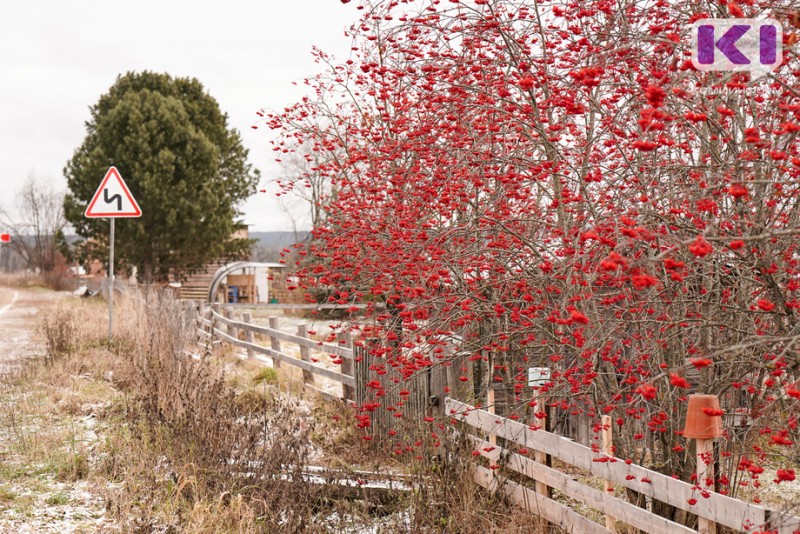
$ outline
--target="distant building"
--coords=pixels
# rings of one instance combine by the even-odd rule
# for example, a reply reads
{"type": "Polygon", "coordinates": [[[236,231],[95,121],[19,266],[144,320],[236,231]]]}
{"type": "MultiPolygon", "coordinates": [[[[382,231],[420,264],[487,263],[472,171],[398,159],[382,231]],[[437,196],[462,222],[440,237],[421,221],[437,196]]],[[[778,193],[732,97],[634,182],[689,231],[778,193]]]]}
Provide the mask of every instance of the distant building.
{"type": "MultiPolygon", "coordinates": [[[[305,292],[297,286],[296,280],[289,274],[285,264],[274,262],[250,262],[243,258],[212,262],[182,282],[178,294],[180,299],[207,300],[213,284],[217,284],[211,301],[226,303],[305,303],[305,292]]],[[[232,238],[249,238],[248,226],[241,224],[232,238]]]]}

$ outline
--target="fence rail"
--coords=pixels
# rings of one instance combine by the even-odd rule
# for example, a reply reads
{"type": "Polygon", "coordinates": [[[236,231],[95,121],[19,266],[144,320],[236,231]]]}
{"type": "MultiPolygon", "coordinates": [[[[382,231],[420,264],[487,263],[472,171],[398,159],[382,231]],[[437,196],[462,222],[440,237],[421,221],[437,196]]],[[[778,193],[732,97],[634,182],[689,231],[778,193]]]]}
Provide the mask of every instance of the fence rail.
{"type": "MultiPolygon", "coordinates": [[[[245,320],[241,321],[231,318],[229,308],[222,313],[222,309],[209,306],[199,308],[195,319],[196,333],[202,345],[224,342],[246,350],[248,357],[277,366],[286,364],[303,370],[304,386],[330,396],[314,385],[313,377],[317,376],[340,383],[343,387],[341,395],[331,395],[346,400],[353,400],[351,393],[356,384],[355,377],[346,370],[352,369],[353,351],[351,347],[316,341],[309,338],[305,325],[299,325],[298,336],[281,331],[272,326],[268,327],[253,324],[245,320]],[[311,358],[311,351],[337,356],[342,372],[328,369],[314,363],[311,358]],[[300,359],[280,351],[280,342],[293,344],[299,347],[300,359]],[[255,335],[262,336],[268,340],[270,346],[265,346],[255,342],[255,335]]],[[[350,344],[349,338],[343,338],[344,344],[350,344]]]]}
{"type": "Polygon", "coordinates": [[[278,309],[282,310],[286,309],[295,310],[299,309],[316,310],[351,310],[355,309],[362,310],[371,308],[380,309],[386,308],[384,303],[375,303],[365,304],[361,303],[347,304],[312,303],[236,303],[230,305],[235,308],[254,309],[278,309]]]}
{"type": "MultiPolygon", "coordinates": [[[[452,399],[446,399],[446,413],[471,428],[499,437],[530,450],[543,452],[564,463],[584,470],[600,481],[608,481],[740,532],[771,529],[781,534],[790,534],[800,530],[800,517],[791,516],[710,491],[705,498],[697,486],[602,453],[558,435],[542,430],[532,430],[526,425],[452,399]]],[[[696,531],[638,507],[624,500],[581,483],[566,474],[507,449],[472,436],[476,452],[495,463],[500,462],[504,468],[545,484],[607,515],[648,533],[665,534],[696,531]]],[[[496,473],[497,469],[488,469],[476,464],[473,469],[475,482],[493,491],[502,491],[515,503],[565,529],[574,532],[614,532],[582,516],[560,503],[519,483],[505,480],[496,473]]]]}

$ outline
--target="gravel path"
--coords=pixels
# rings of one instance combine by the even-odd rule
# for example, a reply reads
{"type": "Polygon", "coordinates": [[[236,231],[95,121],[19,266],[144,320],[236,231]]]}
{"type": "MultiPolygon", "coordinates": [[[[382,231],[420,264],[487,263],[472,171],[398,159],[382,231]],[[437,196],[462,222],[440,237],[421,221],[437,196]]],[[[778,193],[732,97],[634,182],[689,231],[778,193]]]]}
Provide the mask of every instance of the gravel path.
{"type": "MultiPolygon", "coordinates": [[[[104,499],[93,491],[93,482],[82,480],[71,482],[58,482],[52,468],[45,462],[30,461],[20,446],[24,439],[26,443],[40,443],[66,428],[77,442],[91,446],[100,439],[95,431],[96,421],[93,416],[78,416],[50,414],[30,415],[20,405],[27,403],[36,390],[37,384],[11,386],[12,382],[3,380],[2,376],[18,368],[25,359],[41,357],[45,354],[44,340],[37,330],[46,310],[76,296],[37,288],[30,289],[0,288],[0,533],[94,533],[119,532],[119,528],[106,515],[104,499]]],[[[56,445],[55,452],[62,452],[56,445]]]]}
{"type": "Polygon", "coordinates": [[[38,316],[42,308],[53,303],[59,294],[49,291],[0,288],[0,372],[7,372],[14,367],[14,363],[27,358],[44,355],[41,341],[37,339],[35,332],[38,316]]]}

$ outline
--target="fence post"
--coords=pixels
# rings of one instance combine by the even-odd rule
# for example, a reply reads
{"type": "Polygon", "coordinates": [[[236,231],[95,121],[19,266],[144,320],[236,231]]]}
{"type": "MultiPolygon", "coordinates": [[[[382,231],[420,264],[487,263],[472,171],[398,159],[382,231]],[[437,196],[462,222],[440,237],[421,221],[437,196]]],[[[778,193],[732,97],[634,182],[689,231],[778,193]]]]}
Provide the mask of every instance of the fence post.
{"type": "MultiPolygon", "coordinates": [[[[353,362],[353,358],[346,358],[342,357],[341,373],[350,376],[354,376],[353,362]]],[[[340,346],[344,345],[346,347],[352,350],[353,346],[352,342],[352,338],[349,331],[341,332],[337,336],[340,346]]],[[[355,397],[353,387],[343,384],[343,399],[346,401],[354,401],[355,397]]]]}
{"type": "MultiPolygon", "coordinates": [[[[495,390],[490,386],[487,393],[487,410],[490,414],[494,415],[496,414],[495,397],[495,390]]],[[[493,447],[497,445],[497,435],[493,433],[489,433],[489,442],[493,447]]]]}
{"type": "MultiPolygon", "coordinates": [[[[307,362],[311,363],[309,347],[300,344],[300,350],[301,360],[307,362]]],[[[308,339],[307,326],[304,322],[297,325],[297,336],[308,339]]],[[[304,369],[302,372],[304,386],[313,383],[313,375],[311,372],[304,369]]]]}
{"type": "MultiPolygon", "coordinates": [[[[696,465],[697,485],[701,487],[705,487],[705,480],[715,480],[714,462],[713,439],[706,439],[698,438],[695,440],[696,450],[696,465]]],[[[701,516],[698,519],[698,532],[701,534],[717,534],[716,523],[701,516]]]]}
{"type": "MultiPolygon", "coordinates": [[[[226,331],[229,337],[238,338],[236,330],[232,325],[228,324],[226,327],[226,331]]],[[[224,307],[223,314],[226,319],[231,320],[233,319],[232,309],[229,307],[224,307]]]]}
{"type": "Polygon", "coordinates": [[[474,400],[474,395],[471,391],[474,377],[473,374],[472,366],[468,364],[468,357],[464,352],[456,351],[456,347],[452,343],[448,343],[447,352],[450,364],[447,368],[447,381],[451,391],[450,395],[455,399],[459,401],[475,404],[474,400]],[[467,376],[467,381],[461,381],[462,376],[467,376]]]}
{"type": "MultiPolygon", "coordinates": [[[[250,330],[245,330],[245,340],[249,343],[254,344],[254,333],[250,330]]],[[[250,312],[243,312],[243,322],[248,324],[252,324],[252,316],[250,312]]],[[[254,353],[252,349],[248,347],[247,352],[247,358],[251,360],[254,356],[254,353]]]]}
{"type": "Polygon", "coordinates": [[[213,346],[215,335],[215,331],[218,321],[215,316],[215,313],[218,314],[220,313],[221,307],[219,303],[212,303],[210,310],[210,335],[211,333],[210,341],[210,345],[213,350],[213,346]]]}
{"type": "Polygon", "coordinates": [[[365,403],[366,394],[365,389],[367,370],[367,363],[366,361],[369,349],[370,339],[362,339],[360,345],[354,347],[353,355],[354,357],[354,375],[355,383],[354,396],[356,405],[360,406],[365,403]]]}
{"type": "Polygon", "coordinates": [[[448,384],[447,371],[447,367],[439,365],[430,368],[429,383],[429,396],[430,415],[434,417],[440,417],[445,415],[445,402],[447,395],[448,384]]]}
{"type": "MultiPolygon", "coordinates": [[[[429,369],[428,405],[429,415],[437,419],[442,418],[445,414],[445,405],[447,394],[447,368],[437,364],[429,369]]],[[[433,454],[443,461],[446,457],[441,438],[438,437],[433,447],[433,454]]]]}
{"type": "MultiPolygon", "coordinates": [[[[270,341],[271,349],[277,352],[281,352],[280,340],[276,337],[270,335],[270,341]]],[[[274,316],[268,318],[268,324],[270,329],[274,330],[278,330],[278,317],[274,316]]],[[[280,366],[281,361],[276,358],[272,358],[273,366],[275,368],[281,367],[280,366]]]]}
{"type": "Polygon", "coordinates": [[[201,309],[199,309],[194,301],[187,301],[185,309],[187,323],[191,329],[192,339],[199,343],[200,337],[197,331],[200,325],[197,319],[200,317],[201,309]]]}
{"type": "Polygon", "coordinates": [[[183,301],[182,305],[184,313],[184,318],[187,323],[193,323],[196,315],[196,304],[192,301],[183,301]]]}
{"type": "MultiPolygon", "coordinates": [[[[612,419],[610,415],[603,415],[601,418],[601,441],[602,453],[608,456],[613,456],[612,419]]],[[[613,533],[617,533],[615,519],[611,514],[605,514],[605,523],[606,529],[613,533]]],[[[611,482],[605,479],[604,484],[604,490],[606,495],[609,495],[613,486],[611,482]]]]}
{"type": "MultiPolygon", "coordinates": [[[[202,305],[199,305],[198,318],[201,318],[205,320],[209,320],[211,309],[206,307],[202,305]]],[[[210,350],[211,343],[205,336],[201,336],[198,331],[198,344],[203,346],[205,348],[210,350]]],[[[205,323],[199,323],[198,321],[197,328],[206,334],[208,328],[205,323]]]]}
{"type": "MultiPolygon", "coordinates": [[[[541,426],[545,431],[549,431],[549,411],[545,400],[541,394],[538,387],[534,387],[532,399],[535,403],[535,414],[544,413],[546,417],[536,420],[541,422],[536,425],[541,426]]],[[[543,498],[551,498],[552,494],[550,489],[543,481],[535,480],[535,489],[536,493],[543,496],[543,498]]],[[[542,451],[536,450],[534,454],[535,461],[549,467],[551,465],[551,461],[548,455],[542,451]]],[[[543,534],[549,532],[549,522],[541,516],[538,521],[538,531],[543,534]]]]}

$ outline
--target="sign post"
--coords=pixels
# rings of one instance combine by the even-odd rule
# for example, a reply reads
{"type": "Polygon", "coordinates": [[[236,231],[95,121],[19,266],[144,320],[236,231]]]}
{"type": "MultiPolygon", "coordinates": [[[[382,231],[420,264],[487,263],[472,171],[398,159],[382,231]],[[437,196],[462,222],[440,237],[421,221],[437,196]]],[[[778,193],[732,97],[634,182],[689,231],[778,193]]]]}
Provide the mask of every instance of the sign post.
{"type": "MultiPolygon", "coordinates": [[[[544,398],[541,395],[540,388],[546,385],[551,379],[551,369],[548,367],[528,367],[528,381],[529,387],[533,388],[533,392],[531,403],[535,410],[534,415],[537,421],[536,425],[542,428],[546,431],[550,431],[549,415],[549,411],[544,398]],[[544,417],[540,418],[541,413],[544,417]]],[[[535,492],[547,498],[552,498],[552,492],[548,486],[543,482],[537,480],[535,483],[535,492]]],[[[534,453],[534,460],[547,467],[551,467],[551,458],[544,452],[536,450],[534,453]]],[[[547,520],[540,518],[537,522],[537,531],[544,533],[549,531],[547,520]]]]}
{"type": "Polygon", "coordinates": [[[109,292],[108,298],[109,310],[108,336],[110,341],[113,336],[113,294],[115,278],[114,271],[115,218],[133,218],[140,217],[142,212],[116,167],[111,166],[106,173],[104,178],[85,211],[85,218],[110,218],[109,255],[107,277],[109,292]]]}
{"type": "Polygon", "coordinates": [[[11,235],[6,232],[2,232],[4,233],[0,233],[0,270],[2,270],[2,257],[3,245],[11,242],[11,235]]]}
{"type": "Polygon", "coordinates": [[[108,301],[109,308],[108,313],[108,337],[110,341],[113,336],[113,307],[115,278],[114,269],[114,254],[115,232],[115,218],[110,218],[110,236],[109,253],[108,284],[109,288],[108,301]]]}

